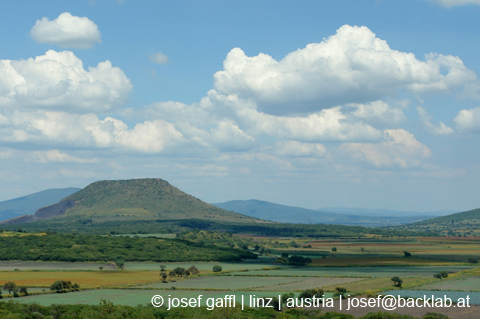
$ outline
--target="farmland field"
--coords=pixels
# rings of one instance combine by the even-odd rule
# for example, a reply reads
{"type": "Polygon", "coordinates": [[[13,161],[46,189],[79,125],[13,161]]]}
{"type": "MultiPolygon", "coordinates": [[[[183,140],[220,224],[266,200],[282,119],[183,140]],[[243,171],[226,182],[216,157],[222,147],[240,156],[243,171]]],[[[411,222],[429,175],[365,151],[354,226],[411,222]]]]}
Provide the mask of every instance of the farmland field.
{"type": "MultiPolygon", "coordinates": [[[[257,288],[256,290],[263,291],[297,291],[307,289],[324,288],[331,285],[340,286],[345,287],[345,284],[365,280],[362,278],[341,278],[319,277],[308,278],[300,277],[288,277],[291,278],[296,278],[294,281],[287,283],[274,286],[269,286],[257,288]]],[[[278,277],[263,277],[266,278],[280,278],[278,277]]]]}
{"type": "Polygon", "coordinates": [[[254,276],[240,278],[235,276],[207,276],[201,277],[193,278],[179,282],[158,283],[144,286],[141,287],[158,288],[168,288],[172,287],[181,288],[188,288],[199,289],[203,288],[212,289],[232,289],[230,290],[244,289],[275,285],[293,282],[297,281],[301,281],[301,279],[296,279],[293,277],[252,277],[254,276]]]}
{"type": "Polygon", "coordinates": [[[163,263],[155,262],[157,263],[149,262],[125,262],[125,270],[152,270],[158,271],[160,270],[159,265],[165,265],[167,269],[173,269],[177,267],[189,268],[190,266],[194,265],[200,270],[206,270],[211,271],[214,265],[220,265],[223,271],[237,271],[246,269],[247,270],[256,270],[261,269],[267,267],[278,267],[282,265],[274,264],[250,263],[236,263],[214,262],[185,262],[169,263],[167,262],[163,263]]]}
{"type": "Polygon", "coordinates": [[[388,257],[384,258],[374,257],[362,257],[354,259],[348,258],[313,258],[313,265],[318,266],[388,266],[403,265],[407,266],[412,265],[429,265],[436,264],[440,265],[445,266],[455,265],[455,263],[436,260],[416,258],[408,258],[398,257],[394,258],[388,257]]]}
{"type": "Polygon", "coordinates": [[[214,291],[188,290],[170,290],[166,291],[144,290],[116,289],[101,289],[99,290],[94,290],[70,293],[58,295],[59,294],[52,294],[24,297],[15,299],[16,302],[27,303],[37,303],[41,305],[62,304],[83,304],[98,305],[102,299],[107,300],[112,300],[115,304],[119,304],[133,306],[150,304],[151,298],[155,295],[161,295],[165,298],[169,296],[175,298],[197,298],[201,294],[204,302],[206,298],[223,298],[227,295],[235,295],[238,302],[243,294],[246,300],[251,295],[258,297],[267,297],[276,296],[286,292],[268,292],[246,291],[236,292],[214,291]]]}
{"type": "Polygon", "coordinates": [[[180,282],[158,283],[139,287],[137,288],[168,288],[172,287],[181,288],[190,288],[199,289],[203,288],[212,289],[229,289],[233,290],[244,289],[253,289],[261,291],[283,291],[300,290],[308,288],[315,288],[335,284],[341,284],[358,280],[362,280],[357,278],[309,278],[309,279],[298,277],[265,277],[247,276],[243,277],[233,276],[208,276],[204,277],[194,278],[180,282]]]}
{"type": "Polygon", "coordinates": [[[364,293],[368,290],[378,292],[391,291],[402,294],[411,290],[393,290],[391,277],[398,276],[403,280],[403,289],[441,290],[466,290],[471,294],[480,284],[480,269],[474,264],[467,264],[465,258],[480,250],[480,240],[434,240],[424,239],[390,240],[340,239],[332,241],[295,241],[302,244],[313,244],[311,249],[305,247],[278,249],[276,241],[286,246],[293,238],[283,238],[278,241],[269,237],[264,245],[271,248],[270,252],[260,255],[258,259],[239,263],[215,262],[124,262],[125,270],[114,270],[114,263],[7,262],[0,262],[0,285],[10,280],[21,286],[28,286],[30,291],[41,294],[11,299],[16,302],[26,303],[37,302],[43,305],[58,304],[87,304],[98,305],[101,299],[109,300],[114,303],[134,306],[138,304],[147,305],[156,293],[163,296],[195,298],[199,296],[221,298],[228,294],[239,298],[253,294],[259,297],[277,296],[286,292],[298,292],[305,289],[322,288],[329,297],[339,287],[345,288],[348,293],[364,293]],[[187,269],[193,265],[200,269],[200,275],[187,277],[168,277],[167,282],[161,282],[159,265],[164,265],[168,273],[178,267],[187,269]],[[49,286],[57,279],[79,284],[84,291],[61,294],[50,293],[49,286]],[[288,258],[280,258],[282,253],[312,258],[313,263],[306,267],[288,266],[288,258]],[[441,281],[432,277],[441,271],[448,271],[452,276],[441,281]],[[214,275],[212,271],[214,265],[220,265],[223,271],[214,275]],[[404,250],[413,254],[410,258],[404,258],[404,250]],[[331,251],[331,247],[336,247],[337,251],[331,251]],[[104,267],[101,272],[98,267],[104,267]]]}
{"type": "Polygon", "coordinates": [[[98,270],[100,266],[105,270],[116,270],[115,264],[111,263],[99,263],[77,262],[72,263],[66,262],[57,262],[25,261],[20,262],[14,261],[0,261],[0,271],[11,271],[16,269],[21,270],[98,270]]]}
{"type": "Polygon", "coordinates": [[[404,277],[430,277],[441,271],[456,272],[470,269],[473,267],[465,266],[407,266],[401,267],[389,266],[387,267],[318,267],[296,268],[291,268],[276,270],[264,270],[252,271],[247,273],[237,272],[231,274],[236,275],[246,276],[251,275],[280,276],[331,276],[374,277],[390,277],[400,275],[404,277]]]}
{"type": "Polygon", "coordinates": [[[73,283],[77,283],[83,288],[88,288],[108,286],[127,285],[147,283],[159,281],[159,271],[137,271],[133,272],[117,271],[63,271],[59,272],[49,271],[21,271],[19,272],[0,272],[0,285],[12,280],[19,286],[40,287],[49,287],[55,281],[59,280],[70,281],[73,283]]]}
{"type": "Polygon", "coordinates": [[[392,291],[387,291],[383,294],[399,295],[403,297],[424,298],[424,296],[431,298],[432,294],[436,298],[444,298],[444,296],[448,297],[454,301],[456,301],[460,298],[465,298],[468,296],[470,299],[470,305],[480,305],[480,292],[468,292],[448,291],[426,290],[394,290],[392,291]]]}
{"type": "Polygon", "coordinates": [[[415,289],[425,290],[429,290],[433,289],[438,290],[449,290],[472,291],[480,291],[480,277],[463,277],[463,278],[451,280],[445,280],[440,282],[429,284],[424,286],[418,287],[415,289]]]}
{"type": "MultiPolygon", "coordinates": [[[[390,278],[386,277],[379,278],[365,279],[358,281],[351,282],[342,285],[343,288],[347,289],[348,292],[361,293],[365,292],[367,290],[388,290],[392,289],[392,282],[390,278]]],[[[408,277],[403,279],[403,285],[414,284],[419,283],[417,282],[425,281],[425,277],[408,277]]],[[[321,287],[326,291],[335,291],[336,285],[330,285],[332,286],[327,286],[321,287]]]]}

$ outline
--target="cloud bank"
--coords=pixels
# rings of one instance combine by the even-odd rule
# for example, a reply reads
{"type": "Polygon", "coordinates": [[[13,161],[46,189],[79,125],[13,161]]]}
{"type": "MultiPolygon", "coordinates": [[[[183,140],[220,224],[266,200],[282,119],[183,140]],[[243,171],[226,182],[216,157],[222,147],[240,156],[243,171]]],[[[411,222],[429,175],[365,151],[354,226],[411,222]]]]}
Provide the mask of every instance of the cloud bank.
{"type": "Polygon", "coordinates": [[[424,61],[420,61],[412,54],[391,49],[385,40],[378,38],[369,28],[345,25],[338,29],[336,34],[318,43],[309,44],[305,48],[289,53],[286,57],[279,61],[264,53],[249,58],[240,48],[231,49],[224,62],[224,69],[214,74],[214,87],[219,93],[227,95],[234,94],[243,99],[250,99],[256,102],[261,110],[270,114],[291,114],[308,113],[347,103],[365,103],[395,95],[399,90],[414,93],[448,93],[460,88],[476,79],[475,73],[467,69],[460,58],[449,55],[427,54],[424,61]]]}
{"type": "Polygon", "coordinates": [[[82,61],[69,51],[57,52],[49,49],[44,55],[24,60],[0,60],[0,107],[9,107],[14,109],[31,108],[66,110],[73,112],[86,112],[90,111],[103,112],[120,106],[126,103],[133,87],[129,80],[120,68],[112,66],[110,61],[101,62],[95,67],[89,67],[88,71],[84,69],[82,61]]]}

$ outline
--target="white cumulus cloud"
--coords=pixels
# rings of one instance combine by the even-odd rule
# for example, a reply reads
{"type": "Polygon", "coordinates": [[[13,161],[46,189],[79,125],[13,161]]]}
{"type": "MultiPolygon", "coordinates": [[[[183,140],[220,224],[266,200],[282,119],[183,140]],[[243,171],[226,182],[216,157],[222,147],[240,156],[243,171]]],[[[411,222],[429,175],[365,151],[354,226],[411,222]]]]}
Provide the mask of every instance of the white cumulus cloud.
{"type": "Polygon", "coordinates": [[[297,117],[277,116],[263,113],[253,109],[247,109],[239,110],[237,115],[251,131],[257,134],[263,134],[281,138],[306,142],[341,141],[365,141],[378,140],[381,136],[381,132],[370,125],[360,122],[349,122],[346,115],[342,113],[340,107],[334,107],[302,117],[298,116],[297,117]]]}
{"type": "Polygon", "coordinates": [[[273,114],[284,114],[307,113],[334,106],[349,103],[362,103],[378,100],[386,96],[394,95],[400,90],[416,93],[427,92],[449,92],[454,89],[476,80],[476,74],[465,67],[461,59],[450,55],[427,54],[424,61],[420,61],[412,54],[391,49],[385,41],[379,38],[368,28],[345,25],[338,29],[336,34],[318,43],[309,44],[305,48],[289,53],[286,57],[279,61],[264,53],[249,58],[240,48],[231,49],[224,62],[224,69],[214,74],[214,88],[221,94],[237,94],[240,98],[253,100],[257,102],[262,111],[273,114]]]}
{"type": "Polygon", "coordinates": [[[101,35],[97,25],[86,17],[73,16],[70,12],[64,12],[55,19],[50,21],[49,19],[45,17],[40,20],[37,20],[35,25],[31,29],[30,33],[32,37],[36,42],[41,43],[54,44],[64,48],[76,48],[83,49],[90,48],[95,43],[101,43],[101,35]]]}
{"type": "Polygon", "coordinates": [[[223,151],[245,151],[253,147],[255,141],[253,137],[249,135],[244,132],[236,125],[228,121],[221,121],[215,129],[211,130],[211,141],[214,146],[223,151]]]}
{"type": "Polygon", "coordinates": [[[454,119],[454,122],[458,130],[462,132],[480,132],[480,107],[467,110],[461,110],[454,119]]]}
{"type": "MultiPolygon", "coordinates": [[[[63,112],[51,112],[40,111],[36,112],[14,112],[9,119],[10,125],[0,129],[0,141],[11,143],[32,143],[38,145],[43,145],[68,148],[115,149],[145,153],[161,153],[184,141],[183,135],[170,123],[160,120],[147,121],[137,124],[131,129],[122,121],[114,118],[108,117],[103,120],[99,119],[96,114],[71,114],[63,112]]],[[[69,159],[60,153],[39,153],[45,161],[55,159],[59,161],[69,159]]]]}
{"type": "Polygon", "coordinates": [[[130,81],[120,68],[112,66],[110,61],[101,62],[95,67],[89,67],[88,71],[84,69],[83,62],[70,51],[57,52],[49,49],[44,55],[24,60],[0,60],[0,107],[7,106],[18,108],[31,107],[31,108],[60,109],[75,112],[87,112],[91,111],[102,112],[123,104],[127,102],[132,88],[130,81]]]}
{"type": "Polygon", "coordinates": [[[407,119],[402,109],[400,108],[391,107],[389,104],[382,101],[375,101],[370,103],[364,104],[349,104],[342,108],[348,110],[353,108],[355,110],[350,114],[355,118],[361,120],[364,122],[377,127],[382,127],[394,125],[398,125],[399,124],[407,119]]]}
{"type": "Polygon", "coordinates": [[[431,152],[429,148],[416,140],[413,134],[403,129],[392,129],[384,131],[384,141],[377,143],[347,143],[340,146],[341,150],[351,153],[355,159],[369,162],[378,167],[387,167],[398,166],[402,168],[417,167],[422,165],[422,160],[431,156],[431,152]]]}

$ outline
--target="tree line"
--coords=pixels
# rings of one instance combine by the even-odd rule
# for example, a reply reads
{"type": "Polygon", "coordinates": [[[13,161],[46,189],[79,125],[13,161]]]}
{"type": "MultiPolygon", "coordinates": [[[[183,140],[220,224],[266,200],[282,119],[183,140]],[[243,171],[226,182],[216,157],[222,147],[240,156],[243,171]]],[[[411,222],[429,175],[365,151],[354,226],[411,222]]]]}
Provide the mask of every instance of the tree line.
{"type": "Polygon", "coordinates": [[[185,240],[149,238],[140,238],[105,236],[72,235],[54,234],[50,233],[46,235],[28,235],[22,236],[0,237],[0,260],[31,260],[72,262],[93,261],[146,261],[169,262],[192,261],[239,261],[257,258],[257,255],[245,250],[190,242],[185,240]]]}

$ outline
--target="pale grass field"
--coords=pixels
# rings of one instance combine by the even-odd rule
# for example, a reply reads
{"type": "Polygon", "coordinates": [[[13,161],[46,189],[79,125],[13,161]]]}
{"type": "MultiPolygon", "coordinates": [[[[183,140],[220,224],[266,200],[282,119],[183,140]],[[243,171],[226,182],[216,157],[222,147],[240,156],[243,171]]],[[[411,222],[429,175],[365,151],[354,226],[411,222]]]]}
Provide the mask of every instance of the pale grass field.
{"type": "Polygon", "coordinates": [[[425,265],[426,266],[433,265],[454,266],[459,264],[456,262],[450,262],[435,260],[418,258],[390,257],[381,258],[371,257],[365,257],[363,258],[313,258],[312,261],[313,261],[312,265],[315,266],[406,266],[410,265],[415,266],[425,265]]]}
{"type": "Polygon", "coordinates": [[[91,288],[111,286],[136,285],[156,282],[160,282],[159,271],[112,271],[105,270],[101,271],[13,271],[15,272],[8,271],[0,272],[0,286],[9,281],[14,281],[18,286],[39,287],[48,287],[58,280],[70,281],[79,284],[81,288],[91,288]]]}

